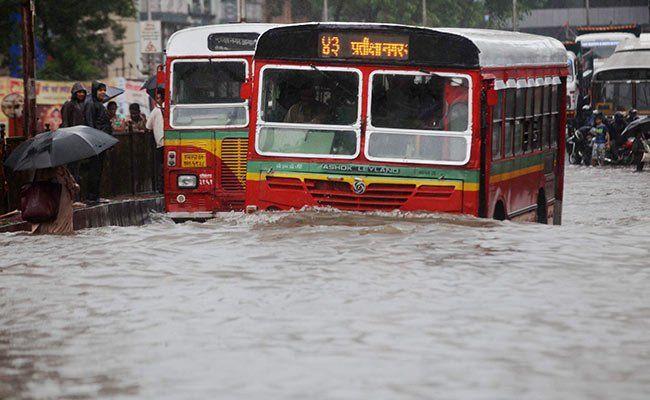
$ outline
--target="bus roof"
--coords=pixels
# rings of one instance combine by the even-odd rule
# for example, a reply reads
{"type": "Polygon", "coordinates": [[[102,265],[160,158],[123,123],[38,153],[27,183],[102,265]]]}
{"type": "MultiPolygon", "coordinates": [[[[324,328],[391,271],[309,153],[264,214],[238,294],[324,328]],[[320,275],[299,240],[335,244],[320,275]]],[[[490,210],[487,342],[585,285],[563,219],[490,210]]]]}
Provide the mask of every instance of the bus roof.
{"type": "Polygon", "coordinates": [[[575,42],[584,44],[589,43],[592,45],[597,45],[598,43],[602,43],[606,45],[610,42],[619,42],[636,37],[634,34],[625,32],[602,32],[598,33],[590,33],[577,36],[575,42]]]}
{"type": "MultiPolygon", "coordinates": [[[[391,24],[357,23],[307,23],[278,27],[263,33],[258,41],[255,56],[261,59],[310,60],[324,60],[318,53],[319,34],[335,32],[360,33],[409,36],[409,52],[407,60],[392,60],[396,63],[408,65],[465,68],[496,67],[534,65],[566,65],[567,59],[566,51],[562,43],[553,38],[517,32],[492,30],[452,28],[428,28],[391,24]]],[[[376,59],[356,59],[354,61],[377,63],[376,59]]],[[[333,58],[338,62],[347,60],[333,58]]]]}
{"type": "Polygon", "coordinates": [[[232,34],[235,38],[239,35],[253,34],[251,37],[261,34],[269,29],[280,26],[276,24],[250,23],[238,23],[236,24],[221,24],[187,28],[180,30],[172,34],[167,42],[166,53],[167,57],[190,56],[205,56],[226,54],[231,55],[252,55],[254,52],[254,44],[250,49],[224,50],[213,50],[209,48],[209,37],[213,34],[232,34]]]}
{"type": "Polygon", "coordinates": [[[642,35],[639,39],[635,37],[627,40],[619,44],[612,56],[609,57],[601,67],[599,67],[594,79],[597,79],[598,74],[607,71],[626,69],[650,69],[650,37],[646,35],[642,35]]]}

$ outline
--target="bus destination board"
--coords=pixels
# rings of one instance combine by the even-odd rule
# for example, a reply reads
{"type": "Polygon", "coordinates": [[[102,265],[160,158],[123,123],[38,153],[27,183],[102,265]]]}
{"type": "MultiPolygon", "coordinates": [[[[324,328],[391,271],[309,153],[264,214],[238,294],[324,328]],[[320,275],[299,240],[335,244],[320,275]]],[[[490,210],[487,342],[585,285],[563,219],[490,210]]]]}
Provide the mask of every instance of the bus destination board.
{"type": "Polygon", "coordinates": [[[323,58],[354,59],[399,60],[408,60],[409,56],[409,39],[408,35],[402,35],[375,33],[321,33],[319,36],[319,56],[323,58]]]}
{"type": "Polygon", "coordinates": [[[242,32],[240,33],[217,33],[209,35],[208,40],[208,48],[212,51],[254,51],[259,34],[255,33],[242,32]]]}

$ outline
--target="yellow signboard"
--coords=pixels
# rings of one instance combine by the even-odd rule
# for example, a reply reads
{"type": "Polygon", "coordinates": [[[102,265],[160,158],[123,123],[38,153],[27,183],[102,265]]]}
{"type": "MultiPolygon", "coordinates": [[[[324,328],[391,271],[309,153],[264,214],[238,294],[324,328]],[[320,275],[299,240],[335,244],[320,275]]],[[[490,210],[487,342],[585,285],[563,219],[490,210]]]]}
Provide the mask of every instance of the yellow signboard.
{"type": "Polygon", "coordinates": [[[182,167],[187,168],[193,168],[206,167],[207,165],[206,157],[206,153],[182,153],[182,167]]]}

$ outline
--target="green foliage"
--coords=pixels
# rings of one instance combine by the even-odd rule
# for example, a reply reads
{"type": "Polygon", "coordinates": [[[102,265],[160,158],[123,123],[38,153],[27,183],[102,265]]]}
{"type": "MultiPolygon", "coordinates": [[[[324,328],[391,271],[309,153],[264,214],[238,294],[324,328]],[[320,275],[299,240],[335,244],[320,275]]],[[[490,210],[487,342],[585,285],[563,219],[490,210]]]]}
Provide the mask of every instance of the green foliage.
{"type": "MultiPolygon", "coordinates": [[[[35,26],[35,34],[48,55],[48,59],[44,68],[37,72],[37,77],[44,79],[88,80],[99,77],[105,74],[105,67],[117,58],[121,53],[122,49],[118,42],[124,37],[124,29],[117,19],[121,17],[134,17],[136,11],[132,0],[81,1],[77,0],[35,0],[36,15],[35,26]],[[110,39],[118,44],[113,44],[110,39]]],[[[20,41],[20,35],[16,33],[16,27],[8,23],[0,23],[0,54],[7,54],[7,50],[12,42],[20,41]]],[[[0,21],[8,21],[10,13],[20,10],[19,0],[0,0],[0,21]]],[[[0,57],[0,61],[5,67],[8,60],[0,57]]]]}

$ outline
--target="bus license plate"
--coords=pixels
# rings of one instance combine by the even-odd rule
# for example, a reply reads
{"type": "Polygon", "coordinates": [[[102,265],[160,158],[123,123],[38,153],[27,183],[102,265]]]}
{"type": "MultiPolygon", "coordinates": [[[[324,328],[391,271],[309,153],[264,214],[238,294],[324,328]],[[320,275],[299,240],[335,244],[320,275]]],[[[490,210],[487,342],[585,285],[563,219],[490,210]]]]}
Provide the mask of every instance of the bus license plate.
{"type": "Polygon", "coordinates": [[[207,167],[206,157],[206,153],[182,153],[182,167],[186,168],[207,167]]]}

